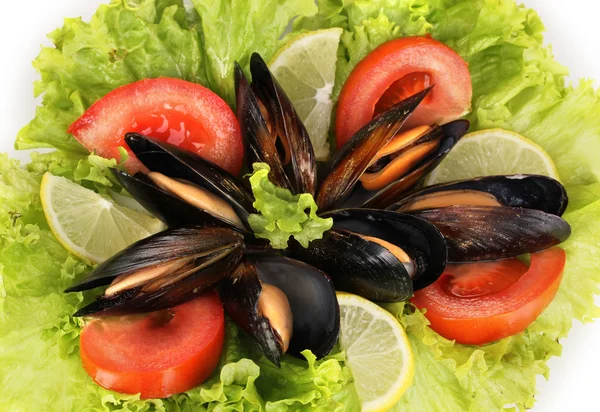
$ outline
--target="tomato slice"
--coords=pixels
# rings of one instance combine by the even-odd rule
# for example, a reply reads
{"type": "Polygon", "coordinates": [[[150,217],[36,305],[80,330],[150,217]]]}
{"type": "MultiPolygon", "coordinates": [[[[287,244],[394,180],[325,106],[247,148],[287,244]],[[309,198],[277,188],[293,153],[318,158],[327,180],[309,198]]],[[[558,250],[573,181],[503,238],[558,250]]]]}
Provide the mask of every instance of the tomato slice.
{"type": "Polygon", "coordinates": [[[529,268],[517,259],[494,262],[456,265],[450,265],[442,276],[432,285],[415,293],[411,302],[421,309],[426,309],[425,315],[430,322],[433,329],[444,337],[465,344],[483,344],[495,341],[523,331],[537,318],[553,299],[559,287],[566,259],[565,251],[556,247],[532,255],[529,268]]]}
{"type": "Polygon", "coordinates": [[[336,113],[336,137],[338,149],[344,144],[376,115],[402,100],[430,86],[435,85],[432,91],[419,106],[407,121],[406,127],[411,128],[421,125],[442,124],[460,117],[469,111],[472,95],[471,80],[467,64],[457,53],[445,45],[429,37],[405,37],[385,43],[374,50],[355,67],[344,85],[340,95],[336,113]]]}
{"type": "MultiPolygon", "coordinates": [[[[244,150],[240,128],[234,113],[222,99],[210,90],[198,84],[171,78],[144,79],[143,80],[115,89],[92,105],[68,130],[86,148],[105,158],[120,158],[118,147],[126,147],[124,137],[127,132],[136,132],[165,141],[198,154],[237,176],[242,166],[244,150]]],[[[133,173],[144,168],[131,152],[126,166],[128,170],[133,173]]]]}
{"type": "Polygon", "coordinates": [[[98,384],[108,389],[123,393],[134,394],[140,393],[142,398],[161,398],[186,391],[204,382],[211,374],[218,364],[223,345],[225,330],[223,307],[216,292],[211,292],[196,299],[166,311],[155,312],[147,315],[134,315],[91,320],[85,325],[80,338],[80,350],[84,368],[98,384]]]}

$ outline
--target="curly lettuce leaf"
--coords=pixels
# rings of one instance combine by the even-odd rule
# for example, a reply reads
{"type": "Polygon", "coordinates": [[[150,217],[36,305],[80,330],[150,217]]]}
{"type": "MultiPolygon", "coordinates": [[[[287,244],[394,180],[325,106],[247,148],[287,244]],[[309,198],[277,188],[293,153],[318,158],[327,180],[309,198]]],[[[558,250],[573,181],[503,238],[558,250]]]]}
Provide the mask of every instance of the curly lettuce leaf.
{"type": "Polygon", "coordinates": [[[201,18],[202,32],[207,62],[206,67],[207,76],[210,87],[231,105],[235,102],[235,94],[233,80],[233,70],[235,60],[243,67],[247,67],[252,53],[257,52],[267,61],[272,57],[277,50],[279,39],[288,25],[291,19],[301,16],[307,16],[317,13],[317,6],[313,0],[191,0],[199,14],[201,18]]]}
{"type": "Polygon", "coordinates": [[[255,199],[253,205],[260,214],[250,214],[248,221],[256,237],[269,240],[274,249],[287,249],[290,236],[295,238],[303,247],[307,248],[310,242],[322,238],[324,232],[330,230],[333,225],[333,218],[322,218],[317,215],[318,207],[312,195],[307,193],[294,195],[287,189],[278,187],[269,181],[268,176],[271,167],[264,163],[254,163],[253,168],[254,172],[249,179],[255,199]]]}

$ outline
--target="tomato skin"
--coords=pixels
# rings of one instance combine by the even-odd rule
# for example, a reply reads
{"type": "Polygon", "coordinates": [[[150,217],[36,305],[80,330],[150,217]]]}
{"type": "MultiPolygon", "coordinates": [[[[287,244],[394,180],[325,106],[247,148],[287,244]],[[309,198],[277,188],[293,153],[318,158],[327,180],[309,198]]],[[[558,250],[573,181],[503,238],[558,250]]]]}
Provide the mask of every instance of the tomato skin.
{"type": "Polygon", "coordinates": [[[225,328],[223,307],[216,292],[211,292],[196,299],[171,309],[146,315],[134,315],[116,318],[94,319],[88,322],[82,332],[80,339],[80,352],[83,365],[89,375],[100,385],[108,389],[123,393],[134,394],[140,393],[143,399],[154,398],[162,398],[189,390],[205,381],[218,365],[224,341],[225,328]]]}
{"type": "MultiPolygon", "coordinates": [[[[448,339],[464,344],[479,345],[489,343],[522,332],[537,318],[553,299],[559,288],[566,259],[565,251],[556,247],[532,255],[529,269],[515,283],[500,291],[480,296],[462,298],[451,293],[449,287],[452,277],[451,272],[446,272],[432,285],[415,293],[412,303],[420,309],[426,309],[425,315],[430,322],[433,330],[448,339]]],[[[496,265],[492,261],[489,265],[496,265]]]]}
{"type": "MultiPolygon", "coordinates": [[[[216,164],[235,175],[239,174],[242,166],[244,151],[240,127],[233,112],[221,98],[210,90],[200,85],[179,79],[167,78],[158,78],[143,80],[115,89],[93,104],[68,130],[86,148],[105,158],[120,158],[118,147],[127,147],[124,140],[125,133],[136,132],[168,142],[192,151],[216,164]]],[[[145,169],[130,151],[130,156],[126,164],[127,169],[132,173],[145,169]]]]}
{"type": "Polygon", "coordinates": [[[457,53],[445,45],[429,37],[406,37],[387,42],[375,49],[356,66],[343,86],[338,103],[336,114],[336,140],[338,149],[350,139],[360,128],[369,123],[376,113],[402,100],[430,85],[436,84],[432,91],[407,120],[406,129],[421,125],[442,124],[458,118],[469,111],[472,94],[471,80],[467,64],[457,53]],[[417,85],[412,82],[421,83],[417,85]]]}

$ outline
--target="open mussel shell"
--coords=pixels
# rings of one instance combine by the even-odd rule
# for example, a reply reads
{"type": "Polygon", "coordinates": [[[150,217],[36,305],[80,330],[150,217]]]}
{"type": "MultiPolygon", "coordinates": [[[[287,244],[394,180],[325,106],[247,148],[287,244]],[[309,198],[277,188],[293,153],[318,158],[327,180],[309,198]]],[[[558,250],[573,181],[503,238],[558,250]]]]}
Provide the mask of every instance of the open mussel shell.
{"type": "Polygon", "coordinates": [[[437,229],[428,223],[413,216],[380,210],[348,209],[324,214],[334,218],[334,228],[324,235],[323,239],[314,241],[306,249],[291,241],[290,254],[321,269],[331,277],[337,289],[354,293],[375,301],[401,301],[410,298],[414,290],[421,289],[437,280],[445,268],[447,253],[444,239],[437,229]]]}
{"type": "Polygon", "coordinates": [[[328,273],[332,279],[337,290],[353,293],[374,301],[391,302],[405,300],[412,296],[413,290],[411,279],[407,271],[400,261],[386,248],[374,242],[369,241],[354,233],[340,230],[331,230],[320,240],[313,241],[306,249],[293,243],[290,250],[292,256],[302,260],[328,273]]]}
{"type": "Polygon", "coordinates": [[[367,191],[361,185],[357,185],[356,190],[349,201],[345,206],[377,208],[385,208],[397,201],[410,189],[414,186],[440,163],[452,149],[455,145],[468,131],[470,124],[467,120],[457,120],[441,126],[437,129],[436,127],[432,127],[431,133],[441,132],[443,136],[437,148],[425,157],[409,171],[382,189],[375,191],[367,191]]]}
{"type": "Polygon", "coordinates": [[[505,176],[490,176],[441,184],[427,187],[391,205],[387,209],[406,212],[458,205],[500,206],[517,207],[540,210],[544,212],[560,216],[565,212],[568,202],[567,194],[563,185],[555,179],[546,176],[536,175],[509,175],[505,176]]]}
{"type": "Polygon", "coordinates": [[[381,149],[400,131],[406,120],[432,89],[428,88],[400,102],[376,117],[368,124],[359,130],[341,149],[330,161],[327,167],[327,173],[318,190],[317,201],[320,210],[326,211],[339,206],[343,200],[352,190],[359,179],[369,167],[372,161],[381,149]]]}
{"type": "Polygon", "coordinates": [[[127,133],[125,140],[129,147],[140,161],[152,172],[159,173],[165,177],[179,183],[184,182],[198,187],[214,195],[217,200],[226,202],[232,209],[245,227],[249,228],[247,221],[249,213],[254,210],[252,205],[253,201],[251,194],[235,177],[211,162],[191,152],[182,150],[173,145],[158,140],[134,133],[127,133]]]}
{"type": "Polygon", "coordinates": [[[522,254],[537,252],[559,244],[566,240],[570,235],[571,230],[569,224],[558,216],[533,209],[487,206],[453,206],[448,207],[416,211],[411,213],[435,225],[445,237],[448,247],[448,262],[461,262],[494,260],[515,257],[522,254]]]}
{"type": "Polygon", "coordinates": [[[226,279],[220,288],[220,294],[227,312],[238,325],[254,338],[267,358],[279,366],[281,356],[289,344],[288,353],[299,357],[301,351],[308,349],[319,358],[328,354],[337,341],[340,325],[340,317],[339,308],[333,284],[327,275],[313,267],[301,262],[275,255],[258,255],[244,260],[233,275],[226,279]]]}
{"type": "Polygon", "coordinates": [[[284,157],[284,165],[293,187],[293,192],[301,194],[306,192],[314,195],[316,188],[316,162],[313,147],[306,129],[290,100],[276,80],[259,54],[254,53],[251,57],[250,68],[253,80],[252,87],[259,100],[267,109],[272,125],[271,133],[283,141],[283,149],[290,152],[284,157]]]}
{"type": "Polygon", "coordinates": [[[415,265],[415,270],[411,277],[414,291],[420,290],[436,281],[444,271],[447,259],[447,248],[445,239],[438,229],[429,222],[411,215],[382,210],[362,209],[346,209],[323,214],[327,217],[334,217],[334,229],[345,230],[372,238],[376,238],[401,247],[411,258],[415,265]]]}
{"type": "Polygon", "coordinates": [[[169,308],[187,302],[213,287],[221,280],[233,272],[241,260],[243,252],[243,238],[241,234],[231,229],[214,227],[197,227],[193,226],[166,230],[137,242],[96,267],[84,281],[64,291],[73,292],[86,290],[110,284],[106,292],[91,304],[78,311],[75,316],[95,315],[100,316],[150,312],[169,308]]]}
{"type": "Polygon", "coordinates": [[[250,150],[251,162],[265,162],[271,167],[270,177],[272,181],[281,187],[287,188],[296,194],[307,193],[314,194],[316,187],[316,161],[312,145],[308,133],[289,99],[258,53],[254,53],[251,57],[250,67],[253,83],[249,84],[240,66],[236,64],[235,70],[237,105],[237,114],[245,140],[250,150]]]}
{"type": "Polygon", "coordinates": [[[117,180],[145,209],[170,227],[178,227],[191,225],[212,226],[222,226],[226,225],[236,230],[240,230],[236,223],[229,221],[221,216],[215,215],[208,211],[199,209],[178,197],[174,196],[157,186],[152,180],[142,173],[138,173],[133,176],[117,169],[111,170],[117,180]]]}

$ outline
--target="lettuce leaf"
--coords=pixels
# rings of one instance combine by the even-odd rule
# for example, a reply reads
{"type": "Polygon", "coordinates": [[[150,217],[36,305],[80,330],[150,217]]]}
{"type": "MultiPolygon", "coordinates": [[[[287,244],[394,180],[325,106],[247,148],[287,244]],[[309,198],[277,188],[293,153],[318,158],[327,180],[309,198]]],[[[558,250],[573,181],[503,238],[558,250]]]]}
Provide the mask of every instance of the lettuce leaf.
{"type": "Polygon", "coordinates": [[[272,247],[276,249],[287,249],[289,238],[293,237],[306,249],[312,240],[321,239],[326,231],[330,230],[333,225],[333,218],[322,218],[317,215],[318,207],[312,195],[307,193],[294,195],[287,189],[278,187],[269,181],[268,176],[271,168],[265,163],[253,163],[254,172],[249,178],[255,200],[253,205],[260,214],[250,214],[248,221],[256,237],[269,240],[272,247]]]}
{"type": "Polygon", "coordinates": [[[292,18],[314,14],[318,10],[313,0],[191,0],[202,19],[202,33],[207,60],[206,69],[209,86],[232,106],[235,101],[235,94],[233,84],[233,69],[235,60],[243,67],[247,67],[252,53],[257,51],[267,62],[277,50],[279,39],[292,18]]]}

